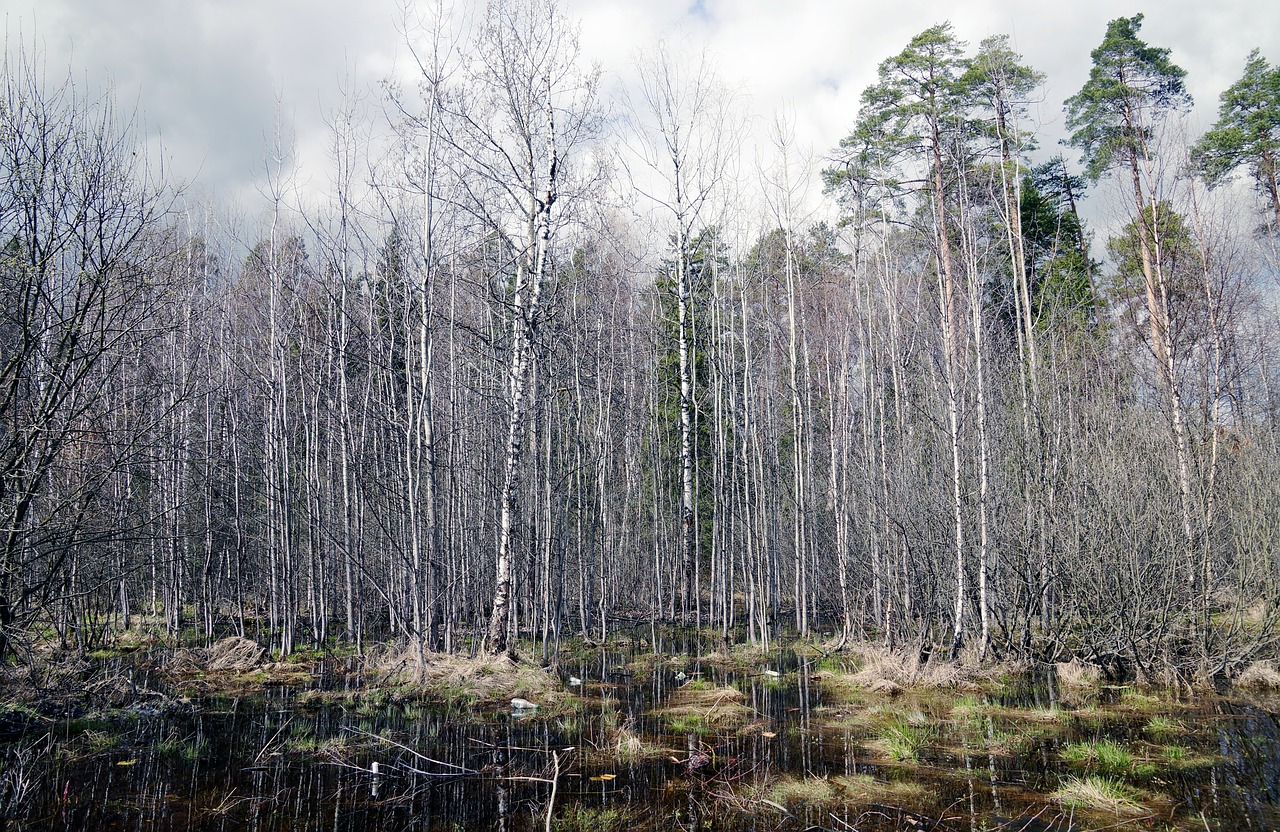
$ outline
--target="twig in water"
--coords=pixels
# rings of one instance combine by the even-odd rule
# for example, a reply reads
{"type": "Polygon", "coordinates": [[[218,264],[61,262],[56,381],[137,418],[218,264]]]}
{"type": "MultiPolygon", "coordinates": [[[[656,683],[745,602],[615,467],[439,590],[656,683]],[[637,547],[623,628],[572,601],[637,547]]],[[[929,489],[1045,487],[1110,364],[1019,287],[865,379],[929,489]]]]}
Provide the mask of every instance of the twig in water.
{"type": "Polygon", "coordinates": [[[480,772],[463,766],[449,763],[430,758],[403,744],[388,738],[373,733],[350,727],[344,727],[344,730],[357,735],[367,737],[396,747],[408,753],[418,760],[438,766],[455,770],[451,772],[433,772],[421,770],[412,766],[400,765],[406,770],[416,774],[439,777],[472,775],[480,772]]]}

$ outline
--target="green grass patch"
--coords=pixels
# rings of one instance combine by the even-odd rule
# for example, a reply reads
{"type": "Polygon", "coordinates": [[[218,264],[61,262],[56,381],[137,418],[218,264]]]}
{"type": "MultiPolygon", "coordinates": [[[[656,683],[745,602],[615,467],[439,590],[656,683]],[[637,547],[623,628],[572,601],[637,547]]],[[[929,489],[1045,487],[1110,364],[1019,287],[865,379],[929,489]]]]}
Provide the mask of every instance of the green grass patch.
{"type": "Polygon", "coordinates": [[[668,716],[665,720],[668,728],[672,733],[683,734],[705,735],[714,733],[714,729],[701,714],[693,713],[681,713],[668,716]]]}
{"type": "Polygon", "coordinates": [[[856,804],[878,802],[892,799],[907,800],[923,793],[925,788],[913,782],[886,782],[864,774],[817,778],[813,777],[803,778],[783,776],[765,785],[760,794],[766,799],[775,803],[791,807],[803,805],[842,804],[856,804]]]}
{"type": "Polygon", "coordinates": [[[1164,702],[1157,697],[1140,691],[1132,687],[1124,687],[1121,692],[1119,701],[1120,706],[1129,710],[1142,711],[1147,711],[1164,707],[1164,702]]]}
{"type": "Polygon", "coordinates": [[[552,819],[552,829],[556,832],[621,832],[630,828],[635,823],[635,816],[630,810],[618,807],[588,807],[574,804],[552,819]]]}
{"type": "Polygon", "coordinates": [[[1073,743],[1065,747],[1059,755],[1062,760],[1071,764],[1096,771],[1105,775],[1121,775],[1134,773],[1134,756],[1129,750],[1118,744],[1108,740],[1093,742],[1073,743]]]}
{"type": "Polygon", "coordinates": [[[1169,768],[1177,770],[1184,770],[1212,766],[1216,761],[1214,757],[1197,753],[1193,750],[1179,745],[1166,745],[1161,748],[1159,754],[1159,761],[1169,768]]]}
{"type": "Polygon", "coordinates": [[[80,748],[85,752],[91,754],[103,752],[116,747],[121,741],[120,735],[109,731],[102,731],[90,730],[83,733],[79,738],[80,748]]]}
{"type": "Polygon", "coordinates": [[[1144,733],[1153,740],[1161,740],[1187,733],[1187,727],[1180,721],[1164,715],[1154,715],[1148,720],[1143,729],[1144,733]]]}
{"type": "Polygon", "coordinates": [[[902,762],[918,762],[922,751],[932,742],[933,732],[929,726],[917,724],[906,720],[897,720],[883,726],[877,736],[877,743],[890,758],[902,762]]]}
{"type": "Polygon", "coordinates": [[[965,694],[956,699],[951,708],[951,712],[954,718],[963,719],[981,715],[985,709],[985,705],[979,697],[971,694],[965,694]]]}
{"type": "Polygon", "coordinates": [[[191,741],[174,736],[169,736],[159,743],[156,748],[157,752],[165,756],[189,762],[199,759],[206,749],[208,744],[206,740],[191,741]]]}

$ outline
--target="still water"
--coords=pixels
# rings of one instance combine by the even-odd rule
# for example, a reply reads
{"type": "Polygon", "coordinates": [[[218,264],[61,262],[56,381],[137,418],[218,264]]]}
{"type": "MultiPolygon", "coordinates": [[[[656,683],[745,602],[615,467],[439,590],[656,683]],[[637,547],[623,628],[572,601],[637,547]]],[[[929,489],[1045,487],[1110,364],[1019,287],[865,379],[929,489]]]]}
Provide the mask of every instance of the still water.
{"type": "Polygon", "coordinates": [[[147,708],[9,725],[0,739],[4,802],[0,830],[217,830],[362,832],[366,830],[546,830],[565,830],[862,830],[1271,829],[1280,824],[1280,727],[1273,702],[1230,696],[1158,701],[1121,688],[1071,695],[1058,691],[1052,677],[991,686],[981,691],[888,695],[850,693],[828,685],[830,674],[787,653],[758,668],[727,670],[691,661],[636,665],[631,656],[603,653],[561,668],[566,678],[582,679],[581,700],[552,714],[479,707],[436,707],[277,688],[249,696],[199,699],[178,707],[147,708]],[[1062,794],[1070,784],[1112,787],[1124,800],[1091,808],[1062,794]],[[735,718],[716,721],[717,695],[732,687],[735,718]],[[690,689],[702,692],[678,719],[663,709],[690,689]]]}

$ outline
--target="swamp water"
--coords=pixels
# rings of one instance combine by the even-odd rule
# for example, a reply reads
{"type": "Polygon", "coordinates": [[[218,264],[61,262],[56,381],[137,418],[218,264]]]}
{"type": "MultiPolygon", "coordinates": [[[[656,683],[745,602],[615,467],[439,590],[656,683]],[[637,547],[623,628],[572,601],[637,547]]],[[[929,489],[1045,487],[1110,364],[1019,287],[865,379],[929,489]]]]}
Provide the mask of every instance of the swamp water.
{"type": "Polygon", "coordinates": [[[179,708],[110,712],[7,729],[0,739],[0,830],[329,830],[337,832],[372,830],[543,830],[554,783],[551,830],[859,830],[1274,829],[1280,822],[1280,729],[1276,703],[1237,697],[1159,700],[1119,687],[1060,695],[1050,680],[987,686],[983,692],[869,693],[842,684],[842,674],[785,655],[752,670],[728,670],[696,662],[632,663],[634,656],[606,654],[562,668],[582,681],[580,699],[549,712],[395,704],[375,696],[355,700],[282,687],[239,698],[210,698],[179,708]]]}

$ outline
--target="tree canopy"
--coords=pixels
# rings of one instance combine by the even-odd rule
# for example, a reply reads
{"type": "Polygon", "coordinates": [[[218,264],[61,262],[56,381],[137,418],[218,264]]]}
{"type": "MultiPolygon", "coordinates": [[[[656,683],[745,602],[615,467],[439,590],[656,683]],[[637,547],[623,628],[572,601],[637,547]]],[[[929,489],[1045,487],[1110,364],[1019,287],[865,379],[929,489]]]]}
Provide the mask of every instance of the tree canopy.
{"type": "Polygon", "coordinates": [[[1170,49],[1151,46],[1139,38],[1143,14],[1129,18],[1117,18],[1109,23],[1103,42],[1091,52],[1093,64],[1089,78],[1080,91],[1066,101],[1067,126],[1072,132],[1068,143],[1082,151],[1081,162],[1088,177],[1095,181],[1114,165],[1133,163],[1149,150],[1151,131],[1154,125],[1169,113],[1189,108],[1193,100],[1184,85],[1185,71],[1169,59],[1170,49]]]}

